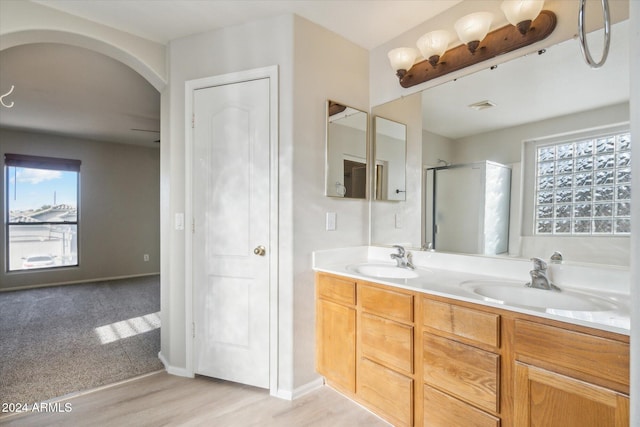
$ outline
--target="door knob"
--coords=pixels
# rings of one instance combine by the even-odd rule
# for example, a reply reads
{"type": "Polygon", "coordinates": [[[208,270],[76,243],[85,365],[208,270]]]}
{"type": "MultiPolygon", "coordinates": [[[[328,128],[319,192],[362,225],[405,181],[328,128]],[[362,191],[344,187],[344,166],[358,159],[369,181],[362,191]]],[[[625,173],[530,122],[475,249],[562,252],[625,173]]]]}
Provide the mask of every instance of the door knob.
{"type": "Polygon", "coordinates": [[[260,256],[264,256],[266,252],[266,248],[264,246],[260,245],[256,247],[253,252],[255,252],[253,253],[260,256]]]}

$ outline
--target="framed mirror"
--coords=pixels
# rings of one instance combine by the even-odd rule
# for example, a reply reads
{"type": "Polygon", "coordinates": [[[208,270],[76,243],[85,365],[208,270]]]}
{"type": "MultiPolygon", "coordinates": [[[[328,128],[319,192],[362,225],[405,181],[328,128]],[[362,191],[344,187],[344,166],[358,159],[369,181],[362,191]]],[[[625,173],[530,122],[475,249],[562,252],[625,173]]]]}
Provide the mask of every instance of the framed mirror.
{"type": "MultiPolygon", "coordinates": [[[[498,193],[509,198],[508,250],[499,255],[513,257],[549,256],[555,251],[562,252],[566,262],[583,262],[622,265],[629,265],[629,234],[606,235],[596,231],[595,222],[602,218],[593,215],[591,232],[573,236],[556,227],[544,236],[533,228],[534,214],[540,216],[531,204],[535,201],[535,182],[527,177],[537,170],[523,148],[530,143],[550,144],[585,136],[597,139],[602,132],[622,128],[629,123],[629,44],[630,36],[629,21],[623,20],[612,25],[612,42],[607,61],[603,67],[594,72],[585,63],[576,40],[572,39],[533,53],[373,108],[372,113],[403,115],[409,130],[415,126],[421,127],[420,152],[413,151],[414,137],[412,130],[408,132],[407,157],[407,184],[409,188],[419,185],[426,191],[425,173],[428,169],[443,168],[489,161],[511,167],[511,191],[498,193]],[[407,104],[422,110],[421,118],[409,114],[407,104]],[[410,163],[414,156],[420,156],[421,168],[410,163]]],[[[417,199],[421,208],[403,212],[403,230],[396,229],[392,220],[393,213],[378,209],[372,209],[371,243],[379,246],[405,241],[415,248],[433,242],[433,236],[428,235],[430,221],[426,214],[433,212],[433,204],[409,192],[407,202],[417,199]]],[[[627,206],[620,193],[614,193],[614,213],[627,206]]],[[[578,188],[573,188],[572,199],[574,217],[576,212],[578,188]]],[[[468,249],[442,248],[436,250],[469,253],[468,249]]],[[[552,213],[554,221],[561,219],[559,208],[552,213]]],[[[611,186],[623,185],[617,174],[611,186]]],[[[476,242],[480,234],[468,233],[468,237],[476,242]]],[[[494,182],[487,188],[498,191],[494,182]]],[[[592,195],[595,203],[605,203],[592,195]]],[[[601,32],[588,35],[601,38],[601,32]]]]}
{"type": "Polygon", "coordinates": [[[374,144],[374,200],[402,201],[406,200],[406,125],[377,116],[374,119],[374,133],[375,137],[374,144]]]}
{"type": "Polygon", "coordinates": [[[326,156],[325,168],[326,174],[325,195],[331,197],[366,199],[367,195],[367,182],[368,170],[367,165],[368,113],[328,99],[327,107],[326,156]]]}

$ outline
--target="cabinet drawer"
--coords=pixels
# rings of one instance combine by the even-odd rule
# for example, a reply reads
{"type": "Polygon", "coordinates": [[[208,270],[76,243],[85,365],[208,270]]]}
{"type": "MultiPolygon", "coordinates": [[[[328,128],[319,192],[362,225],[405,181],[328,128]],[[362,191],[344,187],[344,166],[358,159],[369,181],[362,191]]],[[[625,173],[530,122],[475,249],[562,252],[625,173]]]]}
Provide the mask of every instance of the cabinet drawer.
{"type": "Polygon", "coordinates": [[[426,385],[424,385],[424,426],[435,427],[500,427],[500,419],[499,419],[440,391],[426,385]]]}
{"type": "Polygon", "coordinates": [[[357,385],[357,395],[370,404],[374,411],[395,425],[402,426],[413,426],[413,380],[367,359],[364,358],[360,360],[357,385]]]}
{"type": "Polygon", "coordinates": [[[316,277],[317,288],[318,296],[324,299],[331,300],[340,303],[350,305],[355,305],[356,301],[356,286],[355,281],[352,280],[339,278],[320,273],[318,273],[316,277]]]}
{"type": "Polygon", "coordinates": [[[541,324],[524,320],[516,320],[515,325],[515,346],[516,358],[521,359],[523,357],[545,362],[552,371],[554,367],[561,367],[579,373],[611,381],[625,386],[622,392],[628,392],[629,380],[629,344],[624,342],[541,324]]]}
{"type": "Polygon", "coordinates": [[[481,343],[496,347],[500,347],[500,315],[485,312],[447,303],[436,301],[425,298],[423,300],[423,324],[426,326],[472,340],[481,343]]]}
{"type": "Polygon", "coordinates": [[[404,322],[413,322],[413,296],[408,294],[393,291],[362,284],[358,285],[358,295],[359,301],[363,310],[387,318],[404,322]]]}
{"type": "Polygon", "coordinates": [[[389,367],[403,371],[408,374],[413,374],[413,327],[365,313],[361,315],[361,347],[363,356],[379,362],[389,367]]]}
{"type": "Polygon", "coordinates": [[[445,390],[458,397],[487,410],[498,412],[498,400],[499,368],[500,356],[456,341],[425,333],[423,337],[423,376],[424,382],[445,390]]]}

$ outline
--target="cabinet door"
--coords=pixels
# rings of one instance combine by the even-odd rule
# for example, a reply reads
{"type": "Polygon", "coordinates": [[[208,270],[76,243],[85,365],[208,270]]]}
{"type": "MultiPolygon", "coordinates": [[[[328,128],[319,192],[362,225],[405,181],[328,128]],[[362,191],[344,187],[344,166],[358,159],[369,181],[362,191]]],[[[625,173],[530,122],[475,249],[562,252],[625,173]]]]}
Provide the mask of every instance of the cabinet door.
{"type": "Polygon", "coordinates": [[[570,427],[600,427],[604,426],[619,427],[629,426],[629,399],[626,395],[592,384],[532,366],[516,362],[515,403],[515,427],[551,427],[555,426],[570,427]]]}
{"type": "Polygon", "coordinates": [[[317,371],[325,377],[329,383],[337,388],[342,389],[351,393],[355,392],[356,337],[355,339],[356,311],[351,308],[325,300],[317,300],[316,345],[316,355],[317,371]]]}

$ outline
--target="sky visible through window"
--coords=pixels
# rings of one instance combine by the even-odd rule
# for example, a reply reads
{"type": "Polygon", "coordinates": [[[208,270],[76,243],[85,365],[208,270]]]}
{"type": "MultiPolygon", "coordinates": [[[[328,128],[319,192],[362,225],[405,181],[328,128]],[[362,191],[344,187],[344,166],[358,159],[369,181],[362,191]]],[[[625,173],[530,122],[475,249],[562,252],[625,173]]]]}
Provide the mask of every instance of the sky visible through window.
{"type": "Polygon", "coordinates": [[[60,205],[65,204],[76,208],[78,187],[77,172],[17,167],[8,166],[8,181],[9,211],[22,211],[35,210],[47,205],[60,205]]]}

